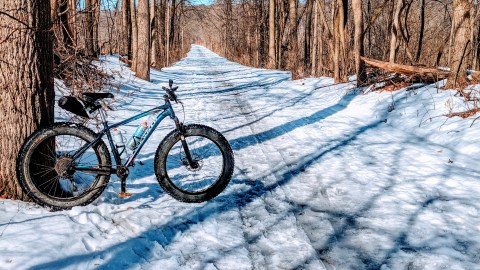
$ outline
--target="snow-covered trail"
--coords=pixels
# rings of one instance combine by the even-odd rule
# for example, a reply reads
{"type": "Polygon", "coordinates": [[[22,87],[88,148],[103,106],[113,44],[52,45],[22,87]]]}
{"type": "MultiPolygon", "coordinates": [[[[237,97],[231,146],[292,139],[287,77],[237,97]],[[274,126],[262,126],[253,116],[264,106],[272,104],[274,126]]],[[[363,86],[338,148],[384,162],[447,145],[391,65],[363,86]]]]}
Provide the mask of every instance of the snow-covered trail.
{"type": "MultiPolygon", "coordinates": [[[[235,152],[236,164],[234,177],[225,191],[212,201],[196,205],[180,203],[162,192],[153,174],[153,160],[157,144],[173,126],[167,120],[139,157],[146,165],[132,168],[128,189],[135,194],[129,199],[118,198],[119,183],[115,177],[100,199],[91,205],[53,213],[33,205],[10,201],[0,201],[0,269],[265,269],[479,269],[480,259],[480,191],[478,166],[480,155],[478,124],[468,128],[472,121],[434,117],[445,113],[445,101],[452,100],[450,91],[438,93],[432,86],[413,91],[360,95],[348,84],[334,86],[331,78],[291,81],[287,72],[249,68],[226,60],[199,46],[193,46],[187,57],[170,68],[152,72],[152,83],[134,80],[131,73],[113,57],[105,58],[105,68],[111,70],[122,87],[119,96],[129,95],[120,100],[119,110],[109,113],[112,121],[124,118],[161,102],[161,88],[171,77],[180,86],[179,95],[184,102],[186,123],[202,123],[218,129],[228,138],[235,152]]],[[[136,123],[125,129],[131,134],[136,123]]],[[[181,107],[177,107],[177,115],[183,116],[181,107]]]]}

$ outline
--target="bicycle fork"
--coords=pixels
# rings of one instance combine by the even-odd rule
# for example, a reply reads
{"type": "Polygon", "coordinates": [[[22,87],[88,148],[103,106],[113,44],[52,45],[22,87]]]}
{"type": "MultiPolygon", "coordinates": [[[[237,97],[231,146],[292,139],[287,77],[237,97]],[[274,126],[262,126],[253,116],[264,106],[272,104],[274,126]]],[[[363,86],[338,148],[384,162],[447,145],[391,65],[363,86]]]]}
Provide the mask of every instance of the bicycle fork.
{"type": "Polygon", "coordinates": [[[182,123],[177,120],[175,121],[178,131],[179,129],[180,134],[180,138],[185,155],[189,166],[193,169],[199,168],[198,167],[198,162],[194,161],[192,157],[187,142],[185,138],[185,129],[183,123],[182,123]]]}

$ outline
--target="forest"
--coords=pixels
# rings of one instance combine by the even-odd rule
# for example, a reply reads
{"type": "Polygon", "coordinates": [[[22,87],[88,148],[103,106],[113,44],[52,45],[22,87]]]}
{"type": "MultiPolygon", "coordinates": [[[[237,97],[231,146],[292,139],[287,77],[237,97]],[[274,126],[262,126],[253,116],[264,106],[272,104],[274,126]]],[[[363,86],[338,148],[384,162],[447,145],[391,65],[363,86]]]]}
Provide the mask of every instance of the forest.
{"type": "Polygon", "coordinates": [[[192,44],[200,44],[229,59],[248,66],[291,71],[293,79],[324,76],[333,77],[336,84],[355,79],[358,86],[397,89],[413,83],[432,83],[448,78],[446,88],[455,89],[467,100],[473,98],[461,90],[479,79],[480,51],[480,3],[472,0],[276,0],[218,0],[207,5],[183,0],[118,0],[53,0],[49,1],[3,0],[0,6],[0,83],[1,93],[0,136],[15,140],[1,140],[0,151],[8,162],[2,162],[0,170],[0,195],[4,197],[22,198],[22,191],[11,179],[15,175],[14,162],[23,139],[39,126],[45,126],[53,121],[54,78],[60,79],[74,93],[88,90],[97,91],[109,82],[109,76],[96,69],[94,63],[100,55],[115,54],[135,72],[137,77],[149,81],[151,68],[161,69],[168,66],[185,56],[192,44]],[[11,122],[23,124],[12,128],[11,122]]]}

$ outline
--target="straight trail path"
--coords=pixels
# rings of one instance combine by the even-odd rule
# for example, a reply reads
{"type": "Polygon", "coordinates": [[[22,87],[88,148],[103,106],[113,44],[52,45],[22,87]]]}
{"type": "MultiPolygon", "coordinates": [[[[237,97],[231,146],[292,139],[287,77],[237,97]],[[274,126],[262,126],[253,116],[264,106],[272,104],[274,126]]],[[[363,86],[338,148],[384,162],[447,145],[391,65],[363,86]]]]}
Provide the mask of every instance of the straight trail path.
{"type": "MultiPolygon", "coordinates": [[[[228,188],[216,198],[208,202],[194,205],[177,202],[160,189],[153,172],[153,160],[158,143],[174,126],[166,120],[138,158],[146,165],[133,167],[126,187],[135,195],[126,199],[118,198],[119,183],[115,176],[102,196],[91,205],[60,212],[51,212],[31,204],[8,201],[0,201],[0,269],[408,269],[473,269],[478,267],[480,250],[478,239],[471,239],[468,234],[479,235],[479,203],[474,200],[480,190],[476,180],[480,175],[475,166],[480,159],[470,157],[480,149],[457,149],[465,137],[473,135],[456,125],[439,132],[436,124],[418,130],[421,115],[432,107],[430,95],[406,93],[359,95],[352,84],[334,85],[331,78],[314,78],[292,81],[288,72],[249,68],[227,60],[200,46],[194,45],[186,57],[174,65],[151,73],[152,83],[135,79],[130,70],[113,57],[105,57],[101,67],[113,74],[120,87],[116,111],[109,112],[110,121],[123,119],[162,102],[162,87],[172,78],[179,87],[178,94],[185,106],[175,105],[177,115],[187,123],[198,123],[211,126],[223,133],[230,142],[235,154],[235,173],[228,188]],[[452,139],[452,130],[462,130],[458,136],[452,139]],[[412,121],[401,117],[416,114],[412,121]],[[454,159],[456,164],[447,164],[448,158],[454,159]]],[[[138,122],[124,128],[131,135],[138,122]]],[[[58,120],[65,116],[59,113],[58,120]]]]}

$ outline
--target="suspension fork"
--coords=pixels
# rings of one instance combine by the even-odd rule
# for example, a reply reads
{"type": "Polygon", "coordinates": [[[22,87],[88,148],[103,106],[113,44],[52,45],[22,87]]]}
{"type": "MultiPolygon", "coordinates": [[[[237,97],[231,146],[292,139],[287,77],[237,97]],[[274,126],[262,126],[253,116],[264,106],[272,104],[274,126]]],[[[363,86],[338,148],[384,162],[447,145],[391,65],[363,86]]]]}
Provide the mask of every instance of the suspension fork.
{"type": "Polygon", "coordinates": [[[185,136],[186,131],[184,126],[182,122],[180,122],[177,118],[173,120],[175,121],[175,123],[180,134],[180,138],[185,155],[188,162],[188,165],[193,169],[199,168],[198,167],[198,162],[194,161],[191,155],[190,150],[186,141],[185,136]]]}

